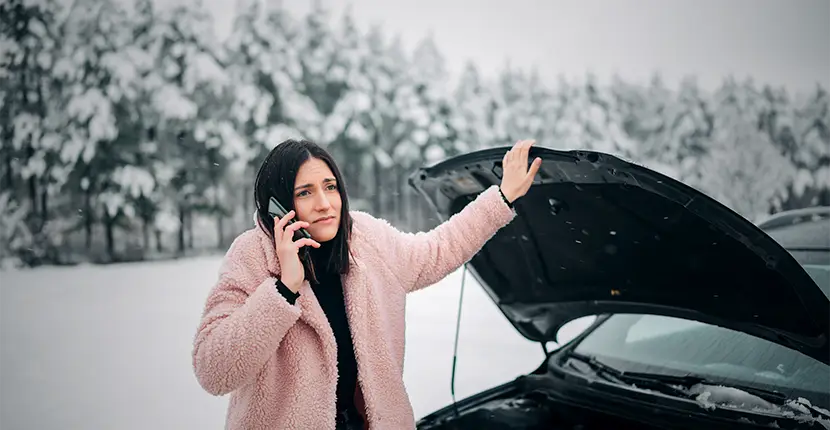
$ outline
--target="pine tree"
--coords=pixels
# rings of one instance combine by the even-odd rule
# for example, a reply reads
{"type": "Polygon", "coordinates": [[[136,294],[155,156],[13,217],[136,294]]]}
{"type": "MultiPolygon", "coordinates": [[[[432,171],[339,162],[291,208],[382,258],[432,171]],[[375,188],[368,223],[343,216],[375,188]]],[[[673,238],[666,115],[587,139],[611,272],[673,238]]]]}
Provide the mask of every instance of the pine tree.
{"type": "Polygon", "coordinates": [[[153,91],[153,106],[158,116],[157,137],[160,142],[159,150],[170,173],[167,198],[171,200],[166,206],[168,210],[174,208],[178,218],[177,252],[183,253],[194,244],[194,218],[200,214],[214,216],[217,224],[217,242],[220,247],[223,242],[223,219],[228,214],[222,203],[223,189],[217,180],[229,166],[229,157],[235,156],[236,150],[222,151],[220,138],[234,139],[233,133],[229,133],[229,113],[225,108],[229,100],[229,79],[224,70],[224,61],[218,44],[212,37],[212,23],[209,14],[197,4],[176,6],[159,22],[154,54],[156,61],[158,83],[153,91]]]}
{"type": "Polygon", "coordinates": [[[727,80],[714,96],[713,105],[714,128],[706,155],[700,160],[698,177],[689,182],[751,220],[755,220],[767,213],[773,200],[783,186],[791,181],[796,173],[793,166],[773,145],[767,133],[759,127],[758,114],[760,104],[752,83],[740,85],[733,80],[727,80]]]}
{"type": "Polygon", "coordinates": [[[139,93],[141,68],[151,65],[133,43],[132,25],[122,4],[111,1],[78,0],[73,6],[64,23],[66,34],[62,57],[55,69],[66,86],[67,142],[61,155],[71,172],[68,185],[74,191],[73,200],[82,214],[87,250],[91,251],[95,223],[103,224],[107,261],[118,260],[115,235],[117,229],[128,229],[132,213],[126,204],[130,192],[142,187],[149,189],[153,187],[152,180],[137,163],[138,141],[135,137],[140,125],[137,120],[136,102],[139,93]],[[143,177],[138,188],[126,182],[136,175],[143,177]]]}
{"type": "Polygon", "coordinates": [[[31,264],[45,258],[54,258],[54,246],[61,238],[51,236],[50,213],[50,200],[65,180],[63,171],[55,168],[60,148],[59,107],[55,102],[60,89],[51,69],[55,62],[61,39],[56,15],[60,7],[51,1],[10,0],[0,4],[0,117],[0,160],[0,229],[0,259],[7,255],[16,255],[31,264]]]}
{"type": "Polygon", "coordinates": [[[454,95],[456,109],[458,113],[454,127],[458,130],[458,137],[457,148],[462,151],[477,150],[498,144],[493,132],[494,122],[494,113],[496,106],[492,91],[482,79],[475,63],[467,63],[462,73],[454,95]]]}
{"type": "Polygon", "coordinates": [[[671,90],[657,76],[646,86],[615,79],[608,86],[593,78],[553,81],[528,68],[506,67],[494,81],[483,80],[475,64],[468,64],[455,88],[449,88],[445,61],[432,36],[424,38],[409,57],[398,39],[376,28],[361,32],[348,11],[336,23],[317,2],[309,15],[295,20],[278,2],[238,0],[238,14],[229,39],[222,45],[213,38],[213,24],[199,2],[164,6],[152,0],[76,0],[68,8],[51,0],[10,0],[0,5],[0,165],[0,265],[19,259],[30,265],[84,259],[107,261],[149,257],[152,248],[163,254],[167,240],[175,239],[179,254],[190,248],[225,247],[228,240],[251,225],[253,175],[267,152],[285,138],[309,138],[327,146],[343,168],[353,208],[372,211],[405,229],[422,230],[438,223],[405,183],[412,169],[452,155],[530,137],[557,149],[590,149],[608,152],[660,171],[703,190],[749,218],[777,210],[830,203],[830,97],[824,87],[800,96],[779,88],[729,80],[714,94],[700,90],[692,76],[671,90]],[[214,222],[216,229],[199,227],[203,221],[214,222]]]}

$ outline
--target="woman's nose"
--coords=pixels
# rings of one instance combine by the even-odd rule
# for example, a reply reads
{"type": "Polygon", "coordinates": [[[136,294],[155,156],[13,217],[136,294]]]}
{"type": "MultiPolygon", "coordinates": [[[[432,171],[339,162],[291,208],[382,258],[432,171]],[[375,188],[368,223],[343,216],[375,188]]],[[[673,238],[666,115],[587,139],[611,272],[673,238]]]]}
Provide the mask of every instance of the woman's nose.
{"type": "Polygon", "coordinates": [[[317,210],[328,210],[331,206],[331,204],[328,198],[325,194],[326,193],[322,193],[318,195],[320,196],[316,199],[316,205],[315,205],[317,210]]]}

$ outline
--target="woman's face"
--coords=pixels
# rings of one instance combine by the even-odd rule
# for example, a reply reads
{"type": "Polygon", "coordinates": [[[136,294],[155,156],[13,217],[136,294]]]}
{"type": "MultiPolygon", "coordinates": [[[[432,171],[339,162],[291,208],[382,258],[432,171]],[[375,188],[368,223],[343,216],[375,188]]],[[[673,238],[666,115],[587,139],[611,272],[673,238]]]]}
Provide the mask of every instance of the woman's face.
{"type": "Polygon", "coordinates": [[[311,223],[307,230],[314,240],[318,242],[326,242],[334,238],[338,231],[341,215],[341,197],[339,191],[339,186],[332,171],[324,161],[316,158],[310,158],[301,165],[296,177],[294,189],[294,205],[297,219],[311,223]]]}

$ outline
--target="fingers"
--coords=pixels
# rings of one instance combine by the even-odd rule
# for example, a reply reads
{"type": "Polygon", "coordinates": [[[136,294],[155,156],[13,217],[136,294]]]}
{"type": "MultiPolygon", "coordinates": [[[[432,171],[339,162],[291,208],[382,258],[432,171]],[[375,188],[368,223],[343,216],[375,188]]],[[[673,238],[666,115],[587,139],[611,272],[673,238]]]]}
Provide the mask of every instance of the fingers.
{"type": "Polygon", "coordinates": [[[534,179],[540,168],[542,163],[542,159],[538,157],[534,159],[534,160],[530,167],[525,179],[526,183],[531,183],[534,179]]]}
{"type": "Polygon", "coordinates": [[[312,239],[307,238],[303,238],[293,242],[297,248],[298,249],[299,249],[304,246],[310,246],[315,248],[319,248],[320,244],[312,239]]]}
{"type": "Polygon", "coordinates": [[[296,214],[294,210],[290,210],[286,215],[281,218],[275,217],[274,236],[277,243],[282,242],[284,235],[283,233],[286,228],[286,225],[293,219],[296,214]]]}
{"type": "Polygon", "coordinates": [[[526,169],[530,147],[535,143],[535,140],[529,139],[531,140],[523,140],[517,141],[514,145],[505,155],[503,159],[503,165],[512,164],[514,161],[518,163],[517,167],[521,166],[522,169],[526,169]]]}
{"type": "Polygon", "coordinates": [[[293,241],[294,235],[296,231],[302,228],[307,228],[310,224],[306,222],[302,221],[296,221],[286,226],[283,232],[282,241],[285,243],[289,243],[293,241]]]}
{"type": "Polygon", "coordinates": [[[503,158],[502,162],[504,167],[507,167],[514,153],[516,148],[520,143],[522,141],[517,141],[511,149],[507,151],[506,152],[503,158]]]}
{"type": "Polygon", "coordinates": [[[295,216],[295,211],[291,209],[285,216],[281,218],[281,219],[277,217],[274,218],[278,221],[275,223],[275,230],[277,230],[282,231],[290,220],[295,216]]]}
{"type": "Polygon", "coordinates": [[[310,246],[315,248],[319,248],[320,244],[312,239],[307,238],[303,238],[293,242],[294,233],[301,228],[306,228],[310,226],[309,222],[301,221],[296,221],[286,226],[286,224],[294,217],[295,213],[293,210],[287,213],[282,219],[279,219],[275,225],[275,236],[276,242],[285,244],[292,243],[296,246],[296,250],[304,246],[310,246]]]}
{"type": "Polygon", "coordinates": [[[533,142],[530,140],[524,140],[519,148],[518,160],[523,161],[525,166],[527,163],[528,155],[530,146],[533,142]]]}
{"type": "Polygon", "coordinates": [[[285,227],[284,231],[292,233],[295,232],[301,228],[306,228],[310,226],[311,225],[307,222],[303,221],[297,221],[285,227]]]}
{"type": "Polygon", "coordinates": [[[282,239],[283,235],[283,229],[288,220],[295,212],[291,211],[287,214],[281,219],[275,216],[274,219],[275,223],[274,224],[274,231],[273,231],[275,243],[280,243],[282,239]]]}
{"type": "Polygon", "coordinates": [[[517,147],[521,142],[522,141],[517,141],[514,145],[510,150],[506,151],[502,161],[503,167],[503,168],[507,168],[511,165],[511,161],[517,147]]]}

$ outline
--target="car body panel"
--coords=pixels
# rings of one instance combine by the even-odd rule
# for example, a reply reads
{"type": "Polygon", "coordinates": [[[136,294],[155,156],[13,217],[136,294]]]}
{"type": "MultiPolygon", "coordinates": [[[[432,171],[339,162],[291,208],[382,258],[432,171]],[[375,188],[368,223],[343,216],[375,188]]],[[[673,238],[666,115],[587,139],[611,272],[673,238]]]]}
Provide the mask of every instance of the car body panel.
{"type": "MultiPolygon", "coordinates": [[[[542,167],[528,194],[514,202],[518,217],[499,232],[468,263],[469,270],[516,329],[529,339],[541,342],[553,341],[562,325],[580,316],[614,313],[651,313],[696,320],[738,330],[790,347],[827,364],[830,360],[827,323],[830,319],[830,301],[790,252],[752,223],[706,195],[667,176],[607,154],[588,151],[560,151],[533,146],[529,155],[543,158],[542,167]]],[[[425,197],[443,220],[458,212],[487,187],[501,182],[501,159],[508,148],[494,148],[458,156],[415,172],[409,182],[425,197]]]]}

